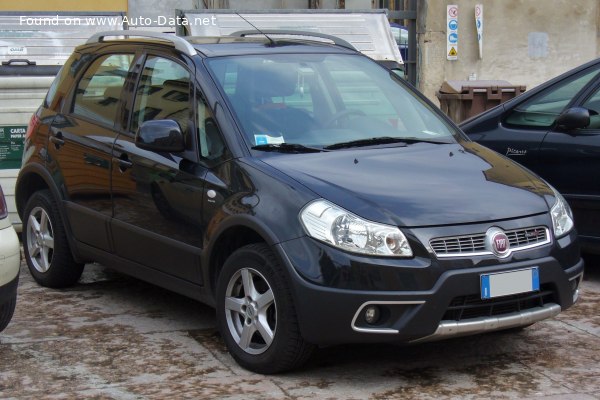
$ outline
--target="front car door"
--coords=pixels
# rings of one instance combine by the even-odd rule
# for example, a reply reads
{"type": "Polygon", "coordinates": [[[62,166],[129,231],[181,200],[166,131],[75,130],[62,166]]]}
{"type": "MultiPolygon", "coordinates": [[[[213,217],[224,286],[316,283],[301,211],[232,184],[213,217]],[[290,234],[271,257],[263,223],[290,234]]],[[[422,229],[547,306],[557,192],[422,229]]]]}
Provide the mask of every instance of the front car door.
{"type": "Polygon", "coordinates": [[[202,283],[200,264],[203,237],[202,218],[202,208],[204,184],[207,168],[198,163],[195,115],[193,75],[185,63],[177,59],[173,53],[173,58],[149,54],[146,58],[139,76],[128,130],[117,137],[113,152],[112,190],[114,209],[114,217],[111,227],[117,254],[123,258],[192,283],[202,283]],[[152,152],[135,146],[135,133],[145,120],[173,120],[178,123],[185,137],[186,151],[178,154],[152,152]]]}

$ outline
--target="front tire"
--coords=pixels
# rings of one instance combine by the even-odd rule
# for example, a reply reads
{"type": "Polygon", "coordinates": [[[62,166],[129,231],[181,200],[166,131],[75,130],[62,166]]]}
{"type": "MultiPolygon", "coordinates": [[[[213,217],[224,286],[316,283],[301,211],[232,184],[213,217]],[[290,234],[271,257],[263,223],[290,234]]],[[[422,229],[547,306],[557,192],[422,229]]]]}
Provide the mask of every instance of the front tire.
{"type": "Polygon", "coordinates": [[[40,285],[53,288],[60,288],[70,286],[78,281],[83,271],[84,264],[77,263],[73,258],[66,236],[65,230],[56,201],[48,190],[43,190],[34,193],[28,201],[23,214],[23,232],[22,236],[24,253],[29,270],[33,277],[40,285]]]}
{"type": "Polygon", "coordinates": [[[277,373],[299,367],[307,361],[315,347],[305,342],[301,336],[291,294],[283,269],[269,247],[264,244],[252,244],[239,249],[228,258],[219,276],[217,287],[217,319],[222,336],[229,351],[235,360],[246,369],[263,374],[277,373]]]}

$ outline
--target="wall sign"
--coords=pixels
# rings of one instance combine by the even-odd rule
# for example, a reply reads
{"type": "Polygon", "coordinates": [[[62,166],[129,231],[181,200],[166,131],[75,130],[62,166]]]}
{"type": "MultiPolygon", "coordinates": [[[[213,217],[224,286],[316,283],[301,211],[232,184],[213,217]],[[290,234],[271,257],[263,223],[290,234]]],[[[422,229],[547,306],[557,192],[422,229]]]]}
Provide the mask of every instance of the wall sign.
{"type": "Polygon", "coordinates": [[[475,20],[477,32],[477,37],[479,49],[479,58],[482,59],[483,36],[483,5],[478,3],[475,7],[475,20]]]}
{"type": "Polygon", "coordinates": [[[458,5],[448,5],[447,8],[447,60],[458,60],[458,5]]]}
{"type": "Polygon", "coordinates": [[[0,126],[0,169],[18,169],[21,167],[21,163],[23,148],[23,142],[27,129],[27,125],[20,125],[16,126],[0,126]]]}

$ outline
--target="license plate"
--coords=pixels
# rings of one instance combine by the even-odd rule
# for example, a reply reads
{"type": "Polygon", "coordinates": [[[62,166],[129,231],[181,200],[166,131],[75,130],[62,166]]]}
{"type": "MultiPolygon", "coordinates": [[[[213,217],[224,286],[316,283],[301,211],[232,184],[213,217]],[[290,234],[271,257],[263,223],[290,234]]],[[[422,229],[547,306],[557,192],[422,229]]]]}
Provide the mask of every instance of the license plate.
{"type": "Polygon", "coordinates": [[[539,274],[538,267],[525,269],[491,274],[481,274],[481,298],[486,299],[528,292],[539,291],[539,274]]]}

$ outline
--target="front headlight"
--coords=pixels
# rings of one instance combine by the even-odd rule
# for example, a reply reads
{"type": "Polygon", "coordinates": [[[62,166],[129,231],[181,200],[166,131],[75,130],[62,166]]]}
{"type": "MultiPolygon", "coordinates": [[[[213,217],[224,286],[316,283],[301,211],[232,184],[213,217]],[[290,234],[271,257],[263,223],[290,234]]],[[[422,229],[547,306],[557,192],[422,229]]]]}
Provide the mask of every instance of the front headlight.
{"type": "Polygon", "coordinates": [[[363,219],[323,199],[319,199],[312,202],[303,208],[300,214],[301,221],[308,235],[316,239],[350,252],[373,255],[386,256],[412,257],[412,250],[404,234],[396,227],[372,222],[363,219]]]}
{"type": "Polygon", "coordinates": [[[570,231],[574,226],[572,211],[566,201],[561,194],[551,187],[553,189],[556,201],[550,211],[553,225],[554,233],[555,237],[560,237],[564,235],[570,231]]]}

